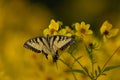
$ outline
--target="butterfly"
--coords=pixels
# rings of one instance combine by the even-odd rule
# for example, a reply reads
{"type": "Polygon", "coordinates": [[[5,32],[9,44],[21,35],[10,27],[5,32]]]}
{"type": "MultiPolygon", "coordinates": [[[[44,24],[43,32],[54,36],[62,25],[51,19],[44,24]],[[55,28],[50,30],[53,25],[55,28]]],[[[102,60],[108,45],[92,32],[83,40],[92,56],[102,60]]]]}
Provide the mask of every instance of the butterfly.
{"type": "Polygon", "coordinates": [[[51,56],[52,54],[53,62],[56,62],[58,59],[59,55],[58,54],[58,50],[63,50],[67,48],[69,46],[74,43],[74,41],[72,37],[65,36],[61,35],[55,35],[53,36],[46,36],[48,37],[41,36],[33,38],[28,40],[24,43],[24,47],[29,49],[37,53],[42,53],[46,56],[47,60],[48,58],[49,53],[51,56]]]}

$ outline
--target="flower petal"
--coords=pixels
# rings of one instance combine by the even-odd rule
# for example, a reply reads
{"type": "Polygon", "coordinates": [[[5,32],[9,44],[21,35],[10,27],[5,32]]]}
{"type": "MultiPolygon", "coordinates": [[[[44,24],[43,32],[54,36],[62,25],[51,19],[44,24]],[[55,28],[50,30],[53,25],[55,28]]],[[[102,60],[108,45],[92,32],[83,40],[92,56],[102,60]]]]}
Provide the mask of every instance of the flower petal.
{"type": "Polygon", "coordinates": [[[81,23],[82,26],[85,26],[85,22],[83,20],[81,23]]]}
{"type": "Polygon", "coordinates": [[[75,24],[75,28],[78,32],[80,28],[81,28],[79,23],[75,23],[74,26],[75,24]]]}
{"type": "Polygon", "coordinates": [[[50,34],[50,32],[48,28],[47,27],[45,30],[44,28],[43,35],[46,36],[50,34]]]}
{"type": "Polygon", "coordinates": [[[103,37],[103,41],[106,42],[107,42],[108,38],[104,35],[103,37]]]}
{"type": "Polygon", "coordinates": [[[106,26],[102,25],[100,29],[100,33],[103,34],[106,29],[106,26]]]}
{"type": "Polygon", "coordinates": [[[65,35],[67,31],[65,30],[67,29],[61,29],[59,32],[60,35],[65,35]]]}
{"type": "Polygon", "coordinates": [[[108,27],[105,29],[110,30],[112,28],[112,24],[111,24],[107,21],[106,21],[102,24],[108,27]]]}
{"type": "Polygon", "coordinates": [[[75,34],[76,36],[80,36],[79,32],[76,32],[75,34]]]}
{"type": "Polygon", "coordinates": [[[93,31],[92,30],[88,30],[87,29],[86,34],[93,34],[93,31]]]}
{"type": "Polygon", "coordinates": [[[83,20],[80,25],[85,29],[88,30],[90,26],[90,24],[85,24],[85,22],[83,20]]]}
{"type": "Polygon", "coordinates": [[[109,21],[105,21],[102,25],[100,29],[100,33],[103,34],[106,30],[109,31],[112,27],[113,26],[109,23],[107,22],[109,21]]]}
{"type": "Polygon", "coordinates": [[[71,37],[73,35],[70,33],[68,33],[65,35],[71,37]]]}
{"type": "Polygon", "coordinates": [[[56,21],[52,19],[49,26],[49,29],[53,29],[57,31],[59,28],[59,23],[55,22],[56,21]]]}
{"type": "Polygon", "coordinates": [[[119,31],[119,29],[113,29],[109,32],[113,35],[111,36],[116,36],[119,31]]]}
{"type": "Polygon", "coordinates": [[[71,30],[69,26],[65,26],[65,28],[69,33],[71,30]]]}
{"type": "Polygon", "coordinates": [[[58,32],[55,31],[53,34],[50,35],[58,35],[58,32]]]}
{"type": "Polygon", "coordinates": [[[87,30],[90,28],[90,24],[87,24],[83,27],[87,30]]]}

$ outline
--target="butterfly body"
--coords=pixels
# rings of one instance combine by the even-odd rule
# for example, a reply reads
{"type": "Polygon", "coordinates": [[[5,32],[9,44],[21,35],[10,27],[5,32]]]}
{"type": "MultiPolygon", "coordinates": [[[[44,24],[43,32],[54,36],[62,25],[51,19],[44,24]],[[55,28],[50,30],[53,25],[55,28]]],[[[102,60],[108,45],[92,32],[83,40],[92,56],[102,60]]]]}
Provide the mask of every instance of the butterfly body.
{"type": "Polygon", "coordinates": [[[59,35],[56,35],[52,36],[42,37],[42,36],[30,39],[24,43],[24,47],[29,49],[37,53],[41,53],[42,52],[46,57],[47,58],[49,57],[47,57],[50,53],[50,56],[51,54],[53,58],[53,62],[56,62],[59,56],[58,53],[59,48],[60,50],[64,50],[66,48],[74,42],[74,40],[70,37],[59,35]]]}

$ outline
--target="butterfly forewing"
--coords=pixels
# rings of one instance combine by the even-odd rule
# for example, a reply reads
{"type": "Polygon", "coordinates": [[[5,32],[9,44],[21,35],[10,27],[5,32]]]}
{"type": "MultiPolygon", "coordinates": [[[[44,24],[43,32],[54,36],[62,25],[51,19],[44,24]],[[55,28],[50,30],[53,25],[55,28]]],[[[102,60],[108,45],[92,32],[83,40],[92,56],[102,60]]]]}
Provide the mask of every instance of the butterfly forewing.
{"type": "Polygon", "coordinates": [[[24,47],[25,47],[32,50],[33,51],[38,53],[42,52],[47,54],[50,53],[49,48],[49,46],[45,38],[43,37],[37,37],[32,39],[31,39],[25,42],[24,47]]]}

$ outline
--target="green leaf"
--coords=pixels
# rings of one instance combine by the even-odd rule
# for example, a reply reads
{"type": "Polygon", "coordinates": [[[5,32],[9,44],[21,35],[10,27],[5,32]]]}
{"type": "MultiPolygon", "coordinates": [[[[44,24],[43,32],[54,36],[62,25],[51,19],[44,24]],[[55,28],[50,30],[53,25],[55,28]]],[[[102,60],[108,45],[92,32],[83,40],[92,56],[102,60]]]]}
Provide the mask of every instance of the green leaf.
{"type": "Polygon", "coordinates": [[[91,75],[90,75],[92,79],[94,78],[94,74],[92,72],[91,75]]]}
{"type": "Polygon", "coordinates": [[[99,75],[101,73],[101,69],[99,65],[98,67],[98,69],[99,75]]]}
{"type": "Polygon", "coordinates": [[[116,65],[118,66],[109,66],[104,69],[103,72],[109,71],[117,68],[120,68],[120,65],[116,65]]]}
{"type": "Polygon", "coordinates": [[[98,73],[96,69],[95,72],[95,76],[98,76],[98,73]]]}
{"type": "Polygon", "coordinates": [[[77,69],[73,69],[71,70],[66,70],[66,72],[76,72],[81,73],[85,75],[85,72],[83,70],[77,69]]]}
{"type": "Polygon", "coordinates": [[[90,59],[92,63],[94,63],[92,53],[91,49],[88,48],[90,47],[85,46],[87,52],[90,59]]]}

